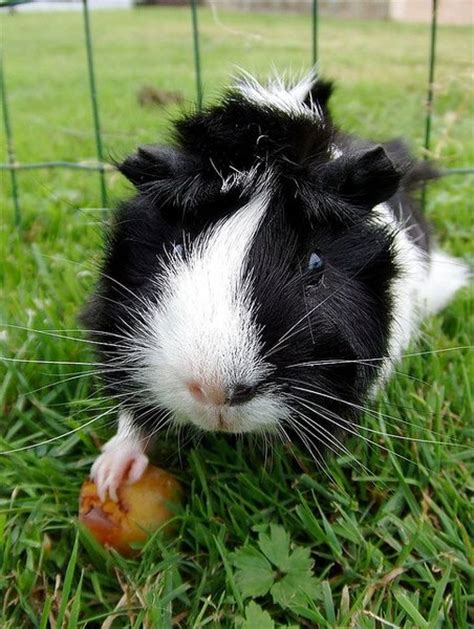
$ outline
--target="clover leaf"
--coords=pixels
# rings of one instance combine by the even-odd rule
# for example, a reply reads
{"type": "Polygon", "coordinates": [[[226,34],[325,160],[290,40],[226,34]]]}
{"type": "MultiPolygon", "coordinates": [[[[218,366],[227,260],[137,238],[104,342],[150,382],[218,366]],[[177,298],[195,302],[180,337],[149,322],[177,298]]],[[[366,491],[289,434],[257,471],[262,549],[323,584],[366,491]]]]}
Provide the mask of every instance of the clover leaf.
{"type": "Polygon", "coordinates": [[[241,625],[242,629],[254,629],[257,627],[260,629],[274,629],[275,625],[270,615],[254,602],[252,600],[245,609],[245,619],[241,625]]]}
{"type": "Polygon", "coordinates": [[[244,598],[262,596],[270,592],[274,603],[293,610],[307,608],[310,601],[314,601],[320,595],[318,582],[313,574],[313,562],[310,556],[310,548],[296,546],[292,551],[288,533],[280,526],[272,524],[269,533],[260,530],[257,542],[258,547],[247,545],[242,547],[233,554],[233,563],[237,570],[235,576],[236,582],[244,598]]]}
{"type": "Polygon", "coordinates": [[[265,557],[253,546],[244,546],[233,554],[233,562],[237,569],[236,576],[236,582],[244,598],[261,596],[267,593],[270,589],[274,580],[274,573],[271,565],[265,557]]]}
{"type": "Polygon", "coordinates": [[[260,549],[273,564],[283,571],[285,571],[289,557],[290,547],[290,538],[288,533],[280,526],[272,524],[270,527],[270,534],[260,533],[258,539],[258,545],[260,549]]]}

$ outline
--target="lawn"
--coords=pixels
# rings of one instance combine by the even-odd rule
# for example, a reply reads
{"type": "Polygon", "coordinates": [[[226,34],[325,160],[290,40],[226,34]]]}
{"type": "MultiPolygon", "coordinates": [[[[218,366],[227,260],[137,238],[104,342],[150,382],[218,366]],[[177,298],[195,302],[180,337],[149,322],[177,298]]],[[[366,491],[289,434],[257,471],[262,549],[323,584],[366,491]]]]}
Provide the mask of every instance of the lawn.
{"type": "MultiPolygon", "coordinates": [[[[419,343],[411,349],[390,385],[363,420],[360,438],[350,438],[347,446],[368,472],[348,457],[332,458],[325,475],[303,457],[299,467],[288,451],[277,447],[265,467],[247,442],[235,445],[219,437],[186,449],[180,461],[169,441],[155,459],[175,472],[185,486],[186,502],[171,539],[155,535],[134,561],[103,551],[77,526],[77,494],[101,443],[112,434],[112,405],[101,393],[91,369],[92,353],[78,328],[77,314],[93,284],[100,255],[102,225],[109,213],[101,207],[97,174],[83,171],[39,170],[18,173],[23,217],[21,229],[14,226],[9,176],[4,173],[1,197],[1,251],[0,340],[0,386],[1,431],[0,460],[1,627],[174,627],[397,627],[467,627],[474,603],[470,584],[474,575],[472,537],[471,381],[472,300],[465,289],[442,315],[426,323],[419,343]]],[[[95,159],[81,13],[1,15],[4,58],[18,161],[95,159]]],[[[181,92],[190,107],[195,96],[190,15],[186,10],[149,10],[130,12],[97,12],[92,15],[100,106],[106,154],[120,158],[140,143],[166,139],[174,109],[139,106],[136,93],[144,84],[181,92]]],[[[424,26],[322,20],[320,34],[321,69],[339,84],[334,100],[335,117],[348,130],[378,138],[405,135],[417,150],[422,145],[429,28],[424,26]]],[[[236,65],[264,75],[270,67],[307,69],[311,58],[310,21],[304,16],[213,13],[200,11],[205,102],[213,101],[236,65]]],[[[468,28],[440,28],[432,154],[445,167],[473,166],[472,38],[468,28]]],[[[429,189],[427,211],[444,248],[466,258],[472,248],[472,176],[450,175],[429,189]]],[[[111,204],[130,190],[116,173],[106,175],[111,204]]]]}

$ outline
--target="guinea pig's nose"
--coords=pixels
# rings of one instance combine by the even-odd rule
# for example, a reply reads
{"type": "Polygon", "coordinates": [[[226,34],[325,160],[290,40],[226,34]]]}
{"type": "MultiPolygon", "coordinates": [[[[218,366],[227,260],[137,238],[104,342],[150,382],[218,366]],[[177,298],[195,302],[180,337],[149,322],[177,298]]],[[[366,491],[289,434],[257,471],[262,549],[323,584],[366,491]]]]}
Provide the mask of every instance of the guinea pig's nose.
{"type": "Polygon", "coordinates": [[[256,387],[252,385],[240,384],[227,388],[214,385],[205,385],[194,381],[187,384],[188,390],[195,400],[203,404],[210,404],[218,406],[228,405],[235,406],[249,401],[256,394],[256,387]]]}
{"type": "Polygon", "coordinates": [[[210,404],[220,406],[226,404],[228,398],[226,389],[217,385],[207,385],[193,381],[187,384],[187,386],[190,393],[195,400],[203,404],[210,404]]]}
{"type": "Polygon", "coordinates": [[[252,385],[240,384],[231,387],[230,394],[227,399],[227,403],[231,406],[242,404],[248,401],[253,398],[256,392],[256,387],[252,385]]]}

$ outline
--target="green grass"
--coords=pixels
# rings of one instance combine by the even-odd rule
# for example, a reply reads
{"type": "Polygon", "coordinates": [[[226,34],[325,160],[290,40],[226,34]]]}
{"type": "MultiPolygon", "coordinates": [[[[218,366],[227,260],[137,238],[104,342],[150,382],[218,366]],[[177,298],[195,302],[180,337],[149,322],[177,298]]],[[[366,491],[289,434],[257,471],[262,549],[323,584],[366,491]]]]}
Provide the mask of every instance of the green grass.
{"type": "MultiPolygon", "coordinates": [[[[306,461],[303,473],[288,452],[277,449],[267,467],[244,445],[233,446],[220,437],[189,451],[182,467],[174,456],[168,463],[185,485],[186,501],[174,539],[152,538],[138,560],[127,560],[100,549],[77,525],[78,490],[103,440],[111,434],[113,414],[86,425],[112,406],[96,392],[92,376],[72,377],[91,369],[62,363],[91,362],[89,345],[60,337],[76,335],[77,313],[91,288],[100,254],[102,218],[97,174],[56,170],[19,173],[23,228],[14,228],[8,175],[4,173],[1,203],[1,321],[47,333],[4,327],[0,355],[27,362],[2,361],[0,369],[1,450],[24,448],[52,438],[56,440],[0,458],[1,627],[93,626],[134,627],[225,627],[244,622],[246,627],[298,626],[339,627],[467,627],[472,601],[473,558],[470,499],[473,483],[469,446],[472,435],[470,390],[473,368],[468,351],[450,348],[471,345],[472,303],[467,290],[440,316],[425,325],[422,339],[412,352],[424,354],[406,358],[383,398],[364,419],[361,433],[378,445],[361,438],[347,441],[352,452],[371,471],[368,475],[346,457],[329,461],[330,480],[306,461]],[[285,598],[289,543],[301,569],[295,579],[308,594],[299,607],[285,598]],[[245,584],[260,574],[270,583],[252,602],[245,584]],[[449,441],[449,446],[390,437],[387,433],[432,441],[449,441]]],[[[95,154],[80,14],[2,16],[6,74],[18,160],[95,159],[95,154]]],[[[417,148],[422,144],[428,45],[427,27],[396,24],[322,21],[321,54],[323,71],[340,83],[334,102],[337,119],[349,130],[381,138],[404,134],[417,148]]],[[[189,12],[177,10],[146,10],[92,14],[100,102],[106,150],[116,158],[124,155],[139,143],[165,139],[172,111],[139,108],[135,93],[143,83],[181,90],[190,103],[195,96],[189,12]]],[[[220,14],[220,24],[205,10],[201,16],[205,98],[215,98],[235,64],[263,74],[271,67],[302,69],[311,57],[309,18],[298,16],[220,14]]],[[[467,28],[440,28],[433,153],[445,167],[474,164],[472,135],[471,40],[467,28]]],[[[428,212],[445,249],[466,258],[472,243],[471,177],[450,176],[435,185],[429,193],[428,212]]],[[[108,174],[109,193],[114,200],[129,191],[117,174],[108,174]]]]}

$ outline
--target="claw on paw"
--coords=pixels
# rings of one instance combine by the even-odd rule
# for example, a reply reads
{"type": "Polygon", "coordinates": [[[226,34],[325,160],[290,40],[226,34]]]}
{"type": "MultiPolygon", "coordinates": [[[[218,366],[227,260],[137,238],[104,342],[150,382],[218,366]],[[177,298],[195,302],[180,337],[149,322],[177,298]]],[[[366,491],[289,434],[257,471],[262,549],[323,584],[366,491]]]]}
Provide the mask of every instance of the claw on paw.
{"type": "Polygon", "coordinates": [[[98,496],[104,502],[108,493],[109,498],[116,502],[118,499],[117,490],[123,484],[131,484],[136,482],[140,479],[147,467],[149,462],[148,458],[139,447],[135,443],[132,445],[125,442],[115,444],[115,447],[109,447],[105,446],[102,453],[96,460],[92,466],[90,476],[96,485],[98,496]]]}

